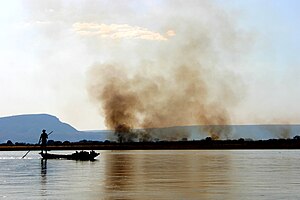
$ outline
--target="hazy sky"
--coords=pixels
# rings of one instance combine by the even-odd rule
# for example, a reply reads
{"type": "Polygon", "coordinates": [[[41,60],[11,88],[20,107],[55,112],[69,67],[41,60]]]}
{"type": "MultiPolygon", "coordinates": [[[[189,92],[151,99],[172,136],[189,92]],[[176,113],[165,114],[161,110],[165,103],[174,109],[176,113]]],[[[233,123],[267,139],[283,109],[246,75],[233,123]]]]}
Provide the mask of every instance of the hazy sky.
{"type": "Polygon", "coordinates": [[[144,51],[155,51],[155,46],[173,44],[176,38],[184,38],[177,21],[194,20],[196,27],[198,22],[207,23],[207,28],[217,32],[219,27],[226,30],[228,25],[237,34],[234,38],[237,47],[221,55],[222,66],[231,71],[240,81],[234,84],[241,85],[240,100],[230,113],[233,124],[274,123],[300,123],[300,89],[299,85],[300,77],[300,0],[232,0],[198,1],[185,0],[165,1],[156,0],[148,1],[111,1],[107,0],[91,1],[66,0],[58,1],[10,1],[0,1],[0,23],[1,27],[0,38],[0,89],[1,93],[0,104],[0,116],[35,113],[46,113],[54,115],[81,130],[96,129],[105,129],[104,120],[99,111],[98,107],[88,95],[87,86],[87,73],[92,66],[118,57],[121,61],[132,63],[141,55],[148,59],[144,51]],[[221,19],[223,15],[226,20],[221,19]]]}

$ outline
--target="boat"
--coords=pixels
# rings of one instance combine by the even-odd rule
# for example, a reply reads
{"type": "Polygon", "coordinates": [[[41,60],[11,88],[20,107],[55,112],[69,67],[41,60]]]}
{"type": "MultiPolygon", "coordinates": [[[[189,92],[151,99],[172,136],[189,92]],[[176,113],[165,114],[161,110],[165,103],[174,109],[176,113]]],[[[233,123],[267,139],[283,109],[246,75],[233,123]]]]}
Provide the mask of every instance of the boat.
{"type": "Polygon", "coordinates": [[[76,151],[75,153],[69,154],[56,154],[44,153],[42,152],[40,153],[43,159],[61,159],[76,160],[87,161],[91,161],[95,160],[95,156],[96,157],[101,153],[97,153],[94,151],[86,152],[88,151],[79,151],[81,152],[76,151]]]}

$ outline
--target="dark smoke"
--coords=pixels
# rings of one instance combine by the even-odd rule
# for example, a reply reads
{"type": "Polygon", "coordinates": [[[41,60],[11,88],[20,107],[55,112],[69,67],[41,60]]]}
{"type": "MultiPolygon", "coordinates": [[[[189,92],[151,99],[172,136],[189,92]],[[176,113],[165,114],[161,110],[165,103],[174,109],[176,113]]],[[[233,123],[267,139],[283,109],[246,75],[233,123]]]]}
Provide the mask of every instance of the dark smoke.
{"type": "MultiPolygon", "coordinates": [[[[230,123],[230,118],[226,107],[231,105],[228,102],[228,97],[217,95],[215,100],[211,93],[210,82],[201,77],[212,72],[201,70],[201,66],[174,66],[174,71],[165,76],[154,76],[136,73],[133,77],[129,78],[121,65],[116,64],[114,65],[97,65],[92,68],[90,75],[91,80],[90,94],[93,94],[100,104],[105,117],[105,122],[108,127],[115,130],[117,136],[120,142],[125,141],[132,141],[136,139],[145,140],[151,140],[154,138],[161,138],[165,137],[147,129],[152,128],[201,124],[206,125],[225,125],[230,123]],[[145,131],[137,131],[132,129],[142,128],[145,131]]],[[[226,126],[204,126],[203,130],[209,134],[213,139],[218,139],[223,136],[228,138],[230,131],[226,126]]],[[[180,139],[184,137],[188,137],[188,133],[174,133],[174,138],[166,138],[172,140],[180,139]]],[[[225,79],[220,84],[224,87],[230,87],[225,79]]],[[[154,69],[158,67],[153,66],[154,69]]]]}
{"type": "MultiPolygon", "coordinates": [[[[185,12],[178,11],[177,15],[170,15],[164,22],[171,25],[176,35],[166,41],[132,41],[138,46],[133,48],[126,41],[120,40],[113,48],[120,48],[118,52],[113,51],[111,59],[92,66],[88,74],[88,90],[90,95],[99,107],[105,118],[105,123],[107,127],[114,130],[120,142],[136,140],[152,140],[156,138],[165,138],[159,131],[150,129],[175,126],[204,125],[202,129],[214,139],[226,138],[230,137],[230,130],[227,125],[231,123],[230,111],[239,101],[241,91],[241,82],[234,73],[227,69],[223,60],[234,59],[238,55],[237,51],[242,39],[238,35],[230,20],[223,11],[206,6],[211,12],[205,11],[208,16],[204,18],[193,17],[185,12]],[[136,53],[128,52],[126,46],[136,53]],[[129,55],[125,60],[124,55],[129,55]]],[[[166,138],[169,140],[177,140],[189,136],[189,133],[174,133],[174,138],[166,138]]]]}

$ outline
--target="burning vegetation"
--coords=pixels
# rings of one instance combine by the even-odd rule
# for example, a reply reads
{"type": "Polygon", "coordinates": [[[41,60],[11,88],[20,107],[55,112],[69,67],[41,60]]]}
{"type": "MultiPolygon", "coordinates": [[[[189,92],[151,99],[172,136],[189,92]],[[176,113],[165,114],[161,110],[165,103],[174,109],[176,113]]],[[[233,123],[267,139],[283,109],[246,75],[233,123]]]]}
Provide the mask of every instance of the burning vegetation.
{"type": "Polygon", "coordinates": [[[199,10],[191,10],[195,15],[186,14],[187,9],[192,7],[189,5],[173,12],[164,19],[164,26],[172,26],[172,37],[162,41],[155,41],[133,40],[129,42],[122,39],[112,42],[117,51],[110,52],[111,58],[93,65],[88,74],[88,90],[92,99],[99,107],[100,112],[105,118],[105,123],[108,128],[115,130],[115,134],[120,142],[133,141],[149,141],[155,138],[173,140],[190,137],[188,132],[174,133],[174,138],[166,138],[156,130],[150,128],[159,128],[175,126],[205,125],[203,129],[210,137],[216,140],[230,137],[230,130],[227,125],[231,123],[230,111],[238,102],[243,91],[241,81],[232,70],[227,69],[225,60],[232,59],[237,55],[244,40],[234,27],[230,17],[223,11],[205,4],[201,5],[196,5],[206,14],[205,18],[197,17],[199,10]]]}

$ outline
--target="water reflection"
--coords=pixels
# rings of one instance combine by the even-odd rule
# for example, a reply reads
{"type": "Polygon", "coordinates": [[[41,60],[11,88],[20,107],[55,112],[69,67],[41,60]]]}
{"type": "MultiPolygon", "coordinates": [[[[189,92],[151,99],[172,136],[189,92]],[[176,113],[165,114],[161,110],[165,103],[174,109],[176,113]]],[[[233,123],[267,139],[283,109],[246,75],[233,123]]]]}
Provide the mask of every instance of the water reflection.
{"type": "Polygon", "coordinates": [[[130,193],[130,191],[135,190],[134,185],[131,183],[137,182],[133,179],[135,179],[135,173],[136,169],[135,168],[136,166],[134,162],[134,158],[133,155],[127,154],[106,154],[105,158],[105,174],[106,172],[105,178],[106,176],[105,183],[105,193],[110,195],[104,195],[108,197],[113,197],[113,199],[119,199],[117,198],[128,199],[132,199],[128,196],[123,196],[122,193],[130,193]],[[118,191],[118,193],[115,192],[118,191]]]}
{"type": "Polygon", "coordinates": [[[108,153],[103,155],[105,166],[105,173],[104,196],[113,199],[195,199],[208,198],[214,191],[218,191],[221,199],[230,199],[228,187],[232,173],[231,171],[230,158],[229,154],[223,154],[219,152],[191,152],[191,151],[175,154],[170,151],[152,152],[148,154],[147,152],[126,152],[121,152],[108,153]]]}
{"type": "Polygon", "coordinates": [[[112,151],[104,151],[96,162],[78,162],[71,160],[41,160],[37,157],[33,159],[21,159],[25,152],[0,152],[0,157],[5,158],[0,160],[0,197],[7,197],[7,199],[20,199],[29,198],[34,200],[47,199],[86,199],[90,200],[107,199],[212,199],[248,200],[257,199],[263,200],[284,199],[300,199],[299,189],[300,183],[300,150],[287,151],[283,150],[265,151],[242,151],[112,151]],[[14,158],[10,159],[11,154],[14,158]]]}
{"type": "Polygon", "coordinates": [[[41,176],[42,178],[46,178],[47,170],[47,159],[41,159],[41,176]]]}
{"type": "Polygon", "coordinates": [[[41,196],[47,196],[47,159],[41,159],[41,180],[40,178],[41,185],[40,183],[41,187],[41,196]]]}

